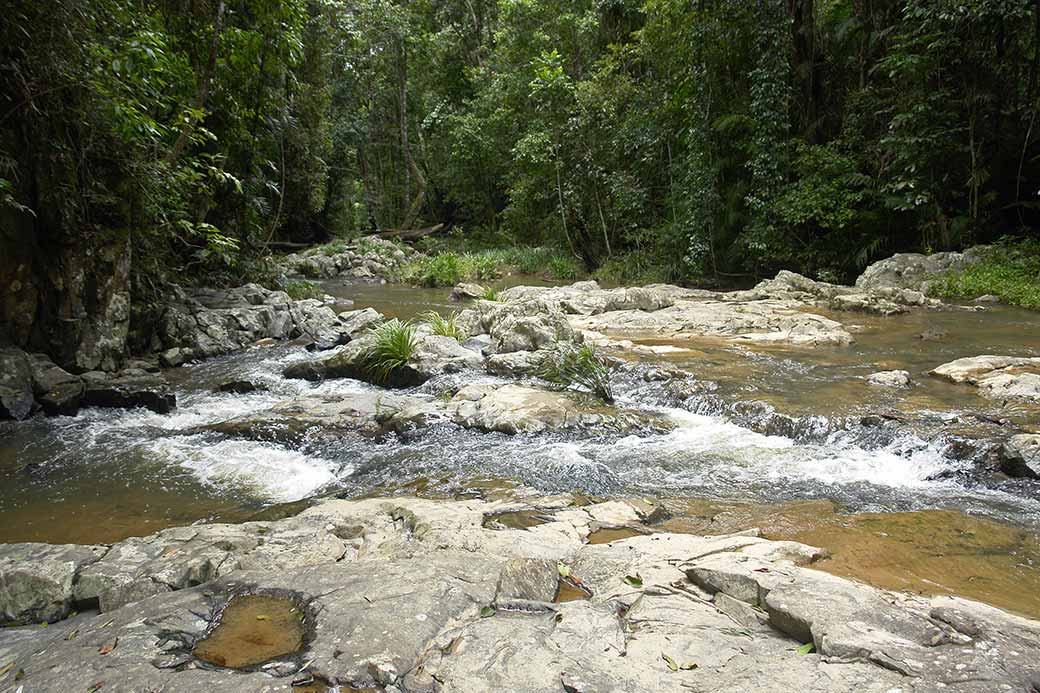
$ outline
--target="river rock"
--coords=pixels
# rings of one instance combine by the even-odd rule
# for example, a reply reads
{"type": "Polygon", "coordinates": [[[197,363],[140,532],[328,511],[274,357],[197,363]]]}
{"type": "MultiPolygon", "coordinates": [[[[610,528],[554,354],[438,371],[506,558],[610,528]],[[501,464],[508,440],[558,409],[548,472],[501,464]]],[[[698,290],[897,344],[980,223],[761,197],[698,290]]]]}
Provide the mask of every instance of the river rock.
{"type": "Polygon", "coordinates": [[[200,430],[256,440],[270,441],[282,444],[298,444],[306,439],[323,438],[334,440],[348,433],[378,434],[402,422],[401,413],[407,411],[411,423],[431,418],[430,403],[426,400],[377,391],[325,394],[310,393],[276,404],[268,410],[204,426],[200,430]]]}
{"type": "Polygon", "coordinates": [[[33,377],[33,389],[36,400],[47,414],[52,416],[59,415],[74,416],[78,411],[85,389],[83,380],[59,367],[44,354],[33,354],[28,357],[33,377]]]}
{"type": "Polygon", "coordinates": [[[994,399],[1019,399],[1040,402],[1040,357],[1016,357],[996,355],[982,355],[982,356],[962,358],[942,365],[929,372],[934,375],[956,383],[963,383],[975,385],[983,396],[994,399]]]}
{"type": "Polygon", "coordinates": [[[348,549],[348,543],[337,535],[336,528],[326,529],[326,523],[312,516],[274,523],[252,522],[236,525],[217,524],[168,529],[143,538],[133,537],[112,545],[101,558],[82,568],[76,577],[74,593],[75,600],[87,602],[96,600],[101,611],[106,612],[150,596],[203,584],[235,570],[262,568],[275,571],[336,561],[344,557],[348,549]]]}
{"type": "Polygon", "coordinates": [[[920,290],[925,282],[936,279],[945,272],[963,269],[984,259],[990,249],[986,246],[976,246],[962,252],[943,252],[926,255],[915,253],[900,253],[874,263],[868,266],[856,282],[856,286],[862,289],[873,289],[887,287],[920,290]]]}
{"type": "Polygon", "coordinates": [[[59,545],[36,543],[0,544],[0,621],[17,624],[55,621],[68,616],[73,604],[73,582],[82,569],[98,560],[107,551],[104,546],[59,545]]]}
{"type": "Polygon", "coordinates": [[[744,292],[733,292],[723,296],[730,300],[792,300],[840,311],[861,312],[887,316],[906,312],[915,307],[937,307],[941,305],[941,301],[927,298],[922,292],[907,288],[889,286],[867,287],[851,287],[816,281],[793,272],[782,270],[772,279],[761,282],[751,290],[744,292]]]}
{"type": "Polygon", "coordinates": [[[391,371],[385,383],[376,382],[377,376],[366,366],[369,351],[374,345],[374,337],[368,336],[356,340],[329,357],[319,360],[302,362],[291,365],[283,371],[285,377],[312,380],[319,380],[327,378],[351,378],[393,387],[412,387],[423,383],[435,376],[479,368],[483,363],[482,355],[464,347],[454,338],[437,335],[418,333],[416,348],[406,364],[391,371]]]}
{"type": "Polygon", "coordinates": [[[898,388],[907,388],[911,386],[910,372],[903,370],[894,370],[892,371],[883,371],[874,373],[866,378],[867,383],[878,386],[898,388]]]}
{"type": "Polygon", "coordinates": [[[459,283],[451,290],[450,299],[454,301],[460,301],[478,299],[482,298],[487,294],[487,289],[481,285],[473,283],[459,283]]]}
{"type": "Polygon", "coordinates": [[[128,369],[114,374],[93,371],[86,373],[82,376],[85,388],[82,400],[82,406],[121,408],[145,407],[159,414],[167,414],[176,407],[176,397],[166,381],[161,375],[136,369],[128,369]]]}
{"type": "Polygon", "coordinates": [[[10,419],[21,420],[26,418],[32,413],[35,403],[33,391],[32,373],[28,357],[24,351],[14,348],[0,349],[0,419],[10,419]]]}
{"type": "Polygon", "coordinates": [[[384,281],[392,278],[405,263],[415,258],[418,254],[412,248],[375,236],[369,236],[346,243],[341,241],[309,249],[301,253],[288,255],[282,261],[282,266],[287,274],[300,275],[311,278],[327,279],[339,276],[365,281],[379,280],[384,281]]]}
{"type": "MultiPolygon", "coordinates": [[[[234,691],[288,690],[302,663],[310,674],[342,687],[421,691],[558,693],[562,691],[741,691],[783,689],[830,692],[1031,690],[1040,669],[1040,623],[951,596],[931,599],[882,591],[802,566],[821,554],[810,546],[762,539],[753,532],[713,537],[657,533],[593,546],[584,544],[601,506],[568,507],[551,498],[523,501],[439,501],[411,498],[324,501],[289,519],[265,524],[268,535],[306,546],[344,546],[344,550],[305,552],[314,562],[292,565],[258,555],[258,533],[228,537],[229,551],[192,539],[159,541],[142,562],[136,549],[128,553],[125,572],[174,588],[97,616],[83,616],[46,628],[0,630],[0,661],[14,665],[25,691],[67,690],[70,681],[100,682],[111,690],[234,691]],[[190,647],[205,634],[230,596],[244,592],[293,595],[308,617],[309,635],[303,650],[259,669],[238,672],[194,663],[190,647]],[[556,604],[546,603],[558,562],[591,589],[589,599],[556,604]],[[538,511],[548,522],[528,529],[485,528],[485,517],[518,510],[538,511]],[[217,578],[196,586],[168,579],[191,565],[215,560],[226,553],[217,578]],[[183,549],[190,559],[169,555],[172,571],[163,563],[161,546],[183,549]],[[818,651],[798,657],[796,648],[811,641],[818,651]]],[[[226,538],[229,526],[201,526],[180,531],[211,536],[226,538]]]]}
{"type": "Polygon", "coordinates": [[[338,314],[320,299],[291,300],[285,292],[268,290],[254,283],[226,290],[196,289],[175,291],[163,314],[157,339],[157,350],[161,350],[161,361],[169,368],[194,359],[228,353],[265,339],[283,339],[307,337],[322,349],[346,343],[364,332],[367,327],[382,317],[374,310],[349,311],[338,314]]]}
{"type": "Polygon", "coordinates": [[[668,428],[661,422],[600,404],[580,401],[580,396],[573,393],[562,392],[515,384],[476,384],[465,387],[458,391],[451,401],[451,417],[457,424],[466,428],[514,434],[583,427],[600,427],[617,430],[625,430],[641,425],[655,425],[661,428],[668,428]]]}
{"type": "Polygon", "coordinates": [[[485,367],[488,372],[497,375],[518,377],[531,374],[538,366],[545,352],[524,351],[513,351],[513,352],[494,354],[488,357],[485,363],[485,367]]]}
{"type": "Polygon", "coordinates": [[[1016,434],[1004,443],[1001,469],[1010,476],[1032,478],[1040,478],[1040,434],[1016,434]]]}

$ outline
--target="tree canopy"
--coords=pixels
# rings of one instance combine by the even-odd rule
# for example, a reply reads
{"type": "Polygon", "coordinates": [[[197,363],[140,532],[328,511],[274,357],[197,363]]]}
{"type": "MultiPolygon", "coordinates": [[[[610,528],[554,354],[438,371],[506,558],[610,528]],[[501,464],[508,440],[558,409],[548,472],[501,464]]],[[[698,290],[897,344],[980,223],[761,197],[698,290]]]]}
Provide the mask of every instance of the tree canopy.
{"type": "Polygon", "coordinates": [[[621,278],[641,274],[677,281],[722,281],[789,268],[827,279],[846,279],[881,254],[902,250],[940,250],[1015,235],[1035,235],[1040,178],[1038,105],[1039,0],[247,0],[40,0],[11,7],[0,31],[0,223],[88,239],[130,233],[135,287],[148,292],[187,275],[249,275],[276,240],[308,241],[443,222],[489,244],[548,244],[570,252],[590,269],[614,265],[621,278]]]}

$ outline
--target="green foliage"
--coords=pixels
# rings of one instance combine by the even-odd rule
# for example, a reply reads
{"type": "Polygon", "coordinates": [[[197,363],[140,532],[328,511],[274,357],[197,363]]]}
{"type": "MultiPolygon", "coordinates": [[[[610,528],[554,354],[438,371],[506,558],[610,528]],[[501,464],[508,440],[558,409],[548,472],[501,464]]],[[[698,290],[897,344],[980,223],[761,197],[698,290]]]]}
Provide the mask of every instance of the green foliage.
{"type": "Polygon", "coordinates": [[[548,274],[552,279],[563,280],[569,280],[577,278],[580,273],[580,269],[577,264],[572,258],[561,255],[557,255],[550,258],[548,262],[548,274]]]}
{"type": "Polygon", "coordinates": [[[409,321],[402,321],[395,318],[373,327],[374,344],[362,357],[366,369],[377,382],[386,382],[395,370],[405,365],[414,353],[418,344],[415,325],[409,321]]]}
{"type": "Polygon", "coordinates": [[[481,299],[484,300],[495,302],[499,301],[499,292],[492,287],[487,287],[484,292],[481,296],[481,299]]]}
{"type": "Polygon", "coordinates": [[[325,294],[318,285],[312,282],[304,280],[293,280],[285,283],[281,289],[287,293],[291,299],[296,300],[320,298],[325,294]]]}
{"type": "Polygon", "coordinates": [[[603,360],[599,358],[592,347],[588,345],[577,346],[571,343],[561,342],[548,351],[536,368],[535,375],[561,388],[581,387],[608,403],[614,402],[611,385],[611,372],[603,360]]]}
{"type": "Polygon", "coordinates": [[[468,335],[457,325],[458,313],[454,311],[445,317],[435,311],[428,311],[420,316],[421,320],[429,325],[432,329],[434,335],[450,337],[460,342],[464,341],[468,335]]]}
{"type": "Polygon", "coordinates": [[[997,295],[1006,303],[1040,311],[1040,241],[1030,240],[1017,243],[1006,242],[999,245],[979,263],[958,271],[949,273],[930,286],[930,293],[935,296],[954,299],[969,299],[984,295],[997,295]]]}

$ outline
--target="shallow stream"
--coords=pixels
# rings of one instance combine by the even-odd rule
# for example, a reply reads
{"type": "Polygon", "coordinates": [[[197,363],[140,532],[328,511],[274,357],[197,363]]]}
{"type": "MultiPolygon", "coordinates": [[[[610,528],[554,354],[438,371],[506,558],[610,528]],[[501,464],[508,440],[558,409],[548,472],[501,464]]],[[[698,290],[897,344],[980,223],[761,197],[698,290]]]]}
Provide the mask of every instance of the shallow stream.
{"type": "MultiPolygon", "coordinates": [[[[672,516],[661,529],[719,533],[759,525],[768,536],[796,539],[828,548],[834,556],[821,567],[888,587],[963,594],[1040,617],[1040,485],[1026,480],[984,485],[971,482],[970,464],[936,431],[951,423],[960,430],[1005,419],[1028,431],[1040,425],[1037,410],[982,399],[969,387],[942,383],[924,372],[954,358],[987,353],[1040,356],[1040,314],[995,307],[983,312],[925,312],[886,318],[846,314],[831,316],[857,328],[855,346],[805,349],[756,349],[708,340],[673,345],[689,350],[640,359],[683,367],[701,379],[719,383],[708,399],[676,402],[655,385],[634,377],[619,384],[619,404],[658,413],[675,424],[672,432],[636,435],[500,435],[445,428],[378,440],[356,434],[287,446],[199,432],[198,427],[264,410],[279,401],[310,389],[333,395],[373,389],[352,379],[314,383],[282,379],[286,364],[315,357],[296,344],[260,347],[167,372],[179,400],[174,413],[88,409],[75,416],[0,425],[0,541],[107,542],[201,520],[241,521],[273,506],[331,492],[345,495],[417,493],[441,497],[470,496],[523,483],[546,492],[575,491],[594,497],[649,497],[668,505],[672,516]],[[765,403],[798,419],[796,428],[782,433],[751,425],[710,401],[765,403]],[[908,369],[918,386],[904,392],[867,386],[861,377],[887,369],[908,369]],[[907,423],[875,436],[833,425],[833,421],[876,414],[907,423]],[[269,390],[242,395],[214,393],[214,386],[236,378],[265,384],[269,390]]],[[[404,318],[428,310],[453,310],[446,291],[329,283],[330,293],[404,318]]]]}

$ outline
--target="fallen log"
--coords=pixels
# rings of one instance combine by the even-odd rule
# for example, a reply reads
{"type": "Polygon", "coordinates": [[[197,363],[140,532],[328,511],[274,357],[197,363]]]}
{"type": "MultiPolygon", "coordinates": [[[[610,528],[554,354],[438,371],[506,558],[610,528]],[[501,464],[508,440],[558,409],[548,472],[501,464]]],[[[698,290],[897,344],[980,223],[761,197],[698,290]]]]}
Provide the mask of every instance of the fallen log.
{"type": "Polygon", "coordinates": [[[404,229],[383,231],[376,234],[381,238],[396,238],[403,241],[412,241],[441,231],[445,226],[442,222],[433,226],[417,229],[404,229]]]}

